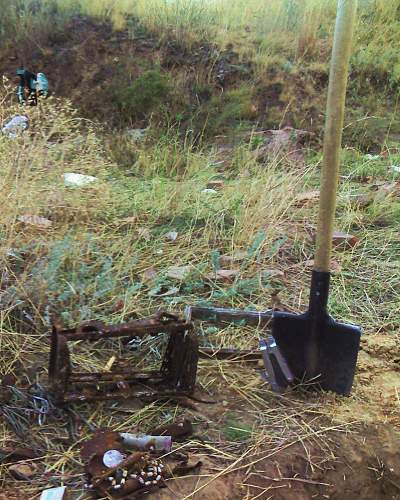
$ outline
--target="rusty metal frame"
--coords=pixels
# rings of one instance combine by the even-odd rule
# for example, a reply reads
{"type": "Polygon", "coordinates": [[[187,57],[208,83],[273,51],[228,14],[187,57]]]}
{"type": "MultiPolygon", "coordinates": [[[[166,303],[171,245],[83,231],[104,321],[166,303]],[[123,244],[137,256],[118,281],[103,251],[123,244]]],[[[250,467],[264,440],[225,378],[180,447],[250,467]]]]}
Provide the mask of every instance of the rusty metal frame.
{"type": "Polygon", "coordinates": [[[58,405],[82,401],[118,399],[134,397],[144,399],[155,399],[190,395],[194,390],[195,386],[199,353],[197,337],[191,322],[165,312],[160,312],[148,318],[115,325],[106,325],[101,322],[93,321],[71,329],[63,329],[53,325],[52,331],[48,375],[50,392],[58,405]],[[159,370],[138,371],[133,368],[110,372],[82,373],[74,373],[71,365],[68,341],[96,341],[122,337],[127,339],[135,337],[155,336],[161,333],[169,334],[168,344],[159,370]]]}

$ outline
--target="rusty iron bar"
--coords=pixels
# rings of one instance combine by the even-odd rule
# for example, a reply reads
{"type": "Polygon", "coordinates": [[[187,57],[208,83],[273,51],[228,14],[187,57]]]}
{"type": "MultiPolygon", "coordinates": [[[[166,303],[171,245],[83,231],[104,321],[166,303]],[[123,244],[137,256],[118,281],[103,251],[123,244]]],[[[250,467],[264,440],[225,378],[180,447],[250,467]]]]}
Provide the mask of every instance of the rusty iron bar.
{"type": "Polygon", "coordinates": [[[162,380],[162,377],[158,371],[140,372],[124,370],[125,371],[111,372],[104,372],[88,373],[76,372],[72,373],[69,379],[72,382],[77,382],[88,383],[92,382],[96,383],[105,382],[116,382],[134,380],[142,380],[144,381],[152,379],[153,380],[162,380]]]}
{"type": "Polygon", "coordinates": [[[68,341],[87,340],[102,340],[107,338],[126,337],[143,337],[147,335],[156,335],[160,333],[164,333],[183,332],[193,327],[188,322],[172,318],[168,321],[161,321],[157,318],[150,318],[114,325],[105,325],[104,323],[95,321],[86,323],[73,329],[63,329],[59,331],[68,341]]]}
{"type": "Polygon", "coordinates": [[[257,362],[262,359],[262,355],[260,351],[252,350],[242,350],[231,348],[223,348],[203,347],[199,347],[199,355],[201,358],[212,359],[230,360],[237,361],[253,362],[257,362]]]}
{"type": "Polygon", "coordinates": [[[63,402],[74,403],[93,401],[121,400],[126,399],[135,398],[143,400],[168,399],[180,398],[186,396],[190,396],[193,391],[171,390],[164,389],[160,390],[148,390],[133,388],[127,390],[111,391],[104,391],[100,390],[85,393],[71,392],[68,393],[63,402]]]}
{"type": "Polygon", "coordinates": [[[192,306],[188,306],[185,311],[185,316],[189,321],[198,320],[225,326],[228,324],[232,324],[240,326],[249,326],[263,328],[267,327],[270,323],[272,319],[273,310],[268,310],[260,312],[256,311],[249,311],[236,309],[208,307],[192,306]]]}

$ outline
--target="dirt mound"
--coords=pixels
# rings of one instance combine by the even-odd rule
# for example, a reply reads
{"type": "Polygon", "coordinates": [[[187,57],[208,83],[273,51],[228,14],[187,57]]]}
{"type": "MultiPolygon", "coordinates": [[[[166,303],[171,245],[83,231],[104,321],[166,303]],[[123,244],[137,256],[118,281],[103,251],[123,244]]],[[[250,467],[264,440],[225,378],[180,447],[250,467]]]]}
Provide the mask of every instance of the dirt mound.
{"type": "Polygon", "coordinates": [[[310,498],[328,498],[334,500],[351,500],[356,496],[362,500],[389,499],[400,499],[400,458],[398,451],[400,444],[400,436],[388,425],[370,426],[361,427],[357,433],[348,433],[336,435],[328,441],[332,458],[328,459],[322,449],[311,442],[305,442],[288,448],[275,456],[273,461],[266,460],[257,465],[258,472],[250,474],[246,481],[249,486],[250,499],[262,493],[261,498],[306,500],[310,498]]]}

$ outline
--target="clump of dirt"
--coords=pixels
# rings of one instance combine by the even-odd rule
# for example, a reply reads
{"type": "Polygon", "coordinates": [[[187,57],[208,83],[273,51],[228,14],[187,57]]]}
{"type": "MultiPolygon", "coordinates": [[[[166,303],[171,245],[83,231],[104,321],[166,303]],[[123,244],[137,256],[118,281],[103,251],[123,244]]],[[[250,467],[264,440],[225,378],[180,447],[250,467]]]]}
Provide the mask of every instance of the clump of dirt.
{"type": "Polygon", "coordinates": [[[310,498],[328,498],[334,500],[352,500],[356,495],[361,499],[376,499],[380,498],[395,499],[400,498],[400,456],[398,452],[400,444],[400,435],[389,425],[378,424],[363,426],[355,433],[336,434],[328,439],[331,457],[312,441],[300,443],[287,448],[274,456],[272,460],[266,459],[257,465],[258,471],[250,473],[246,481],[251,499],[262,493],[261,498],[270,498],[286,500],[306,500],[310,498]]]}
{"type": "Polygon", "coordinates": [[[366,423],[387,422],[400,428],[400,335],[392,332],[369,335],[362,339],[362,345],[357,364],[357,372],[355,380],[354,395],[347,403],[335,409],[335,418],[354,418],[366,423]]]}

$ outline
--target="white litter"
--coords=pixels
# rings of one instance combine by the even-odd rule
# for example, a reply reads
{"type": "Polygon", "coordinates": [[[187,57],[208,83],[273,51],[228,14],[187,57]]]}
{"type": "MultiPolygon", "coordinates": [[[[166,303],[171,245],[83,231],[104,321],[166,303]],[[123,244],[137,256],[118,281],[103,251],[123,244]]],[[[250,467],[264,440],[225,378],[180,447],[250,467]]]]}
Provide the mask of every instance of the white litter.
{"type": "Polygon", "coordinates": [[[126,130],[126,134],[129,138],[130,140],[135,141],[139,141],[144,139],[147,131],[148,129],[146,128],[144,129],[128,129],[126,130]]]}
{"type": "Polygon", "coordinates": [[[103,462],[106,467],[111,468],[117,467],[125,458],[125,457],[120,451],[112,449],[104,453],[103,458],[103,462]]]}
{"type": "Polygon", "coordinates": [[[83,187],[88,185],[98,180],[97,178],[93,176],[80,174],[76,173],[65,173],[64,176],[64,182],[65,186],[70,187],[83,187]]]}
{"type": "Polygon", "coordinates": [[[394,172],[399,173],[400,173],[400,166],[396,165],[392,165],[391,168],[394,172]]]}
{"type": "Polygon", "coordinates": [[[176,240],[178,237],[178,232],[174,231],[169,231],[165,236],[165,238],[171,241],[176,241],[176,240]]]}
{"type": "Polygon", "coordinates": [[[29,128],[29,120],[27,116],[23,115],[17,115],[10,120],[2,129],[2,133],[9,138],[14,139],[18,137],[23,131],[29,128]]]}
{"type": "Polygon", "coordinates": [[[202,193],[207,194],[218,194],[218,193],[215,189],[211,189],[207,188],[202,190],[202,193]]]}
{"type": "Polygon", "coordinates": [[[380,155],[378,155],[366,154],[365,157],[366,159],[373,160],[377,160],[381,158],[380,155]]]}
{"type": "Polygon", "coordinates": [[[40,500],[66,500],[67,496],[67,489],[64,485],[63,487],[58,487],[45,490],[41,493],[40,500]]]}

